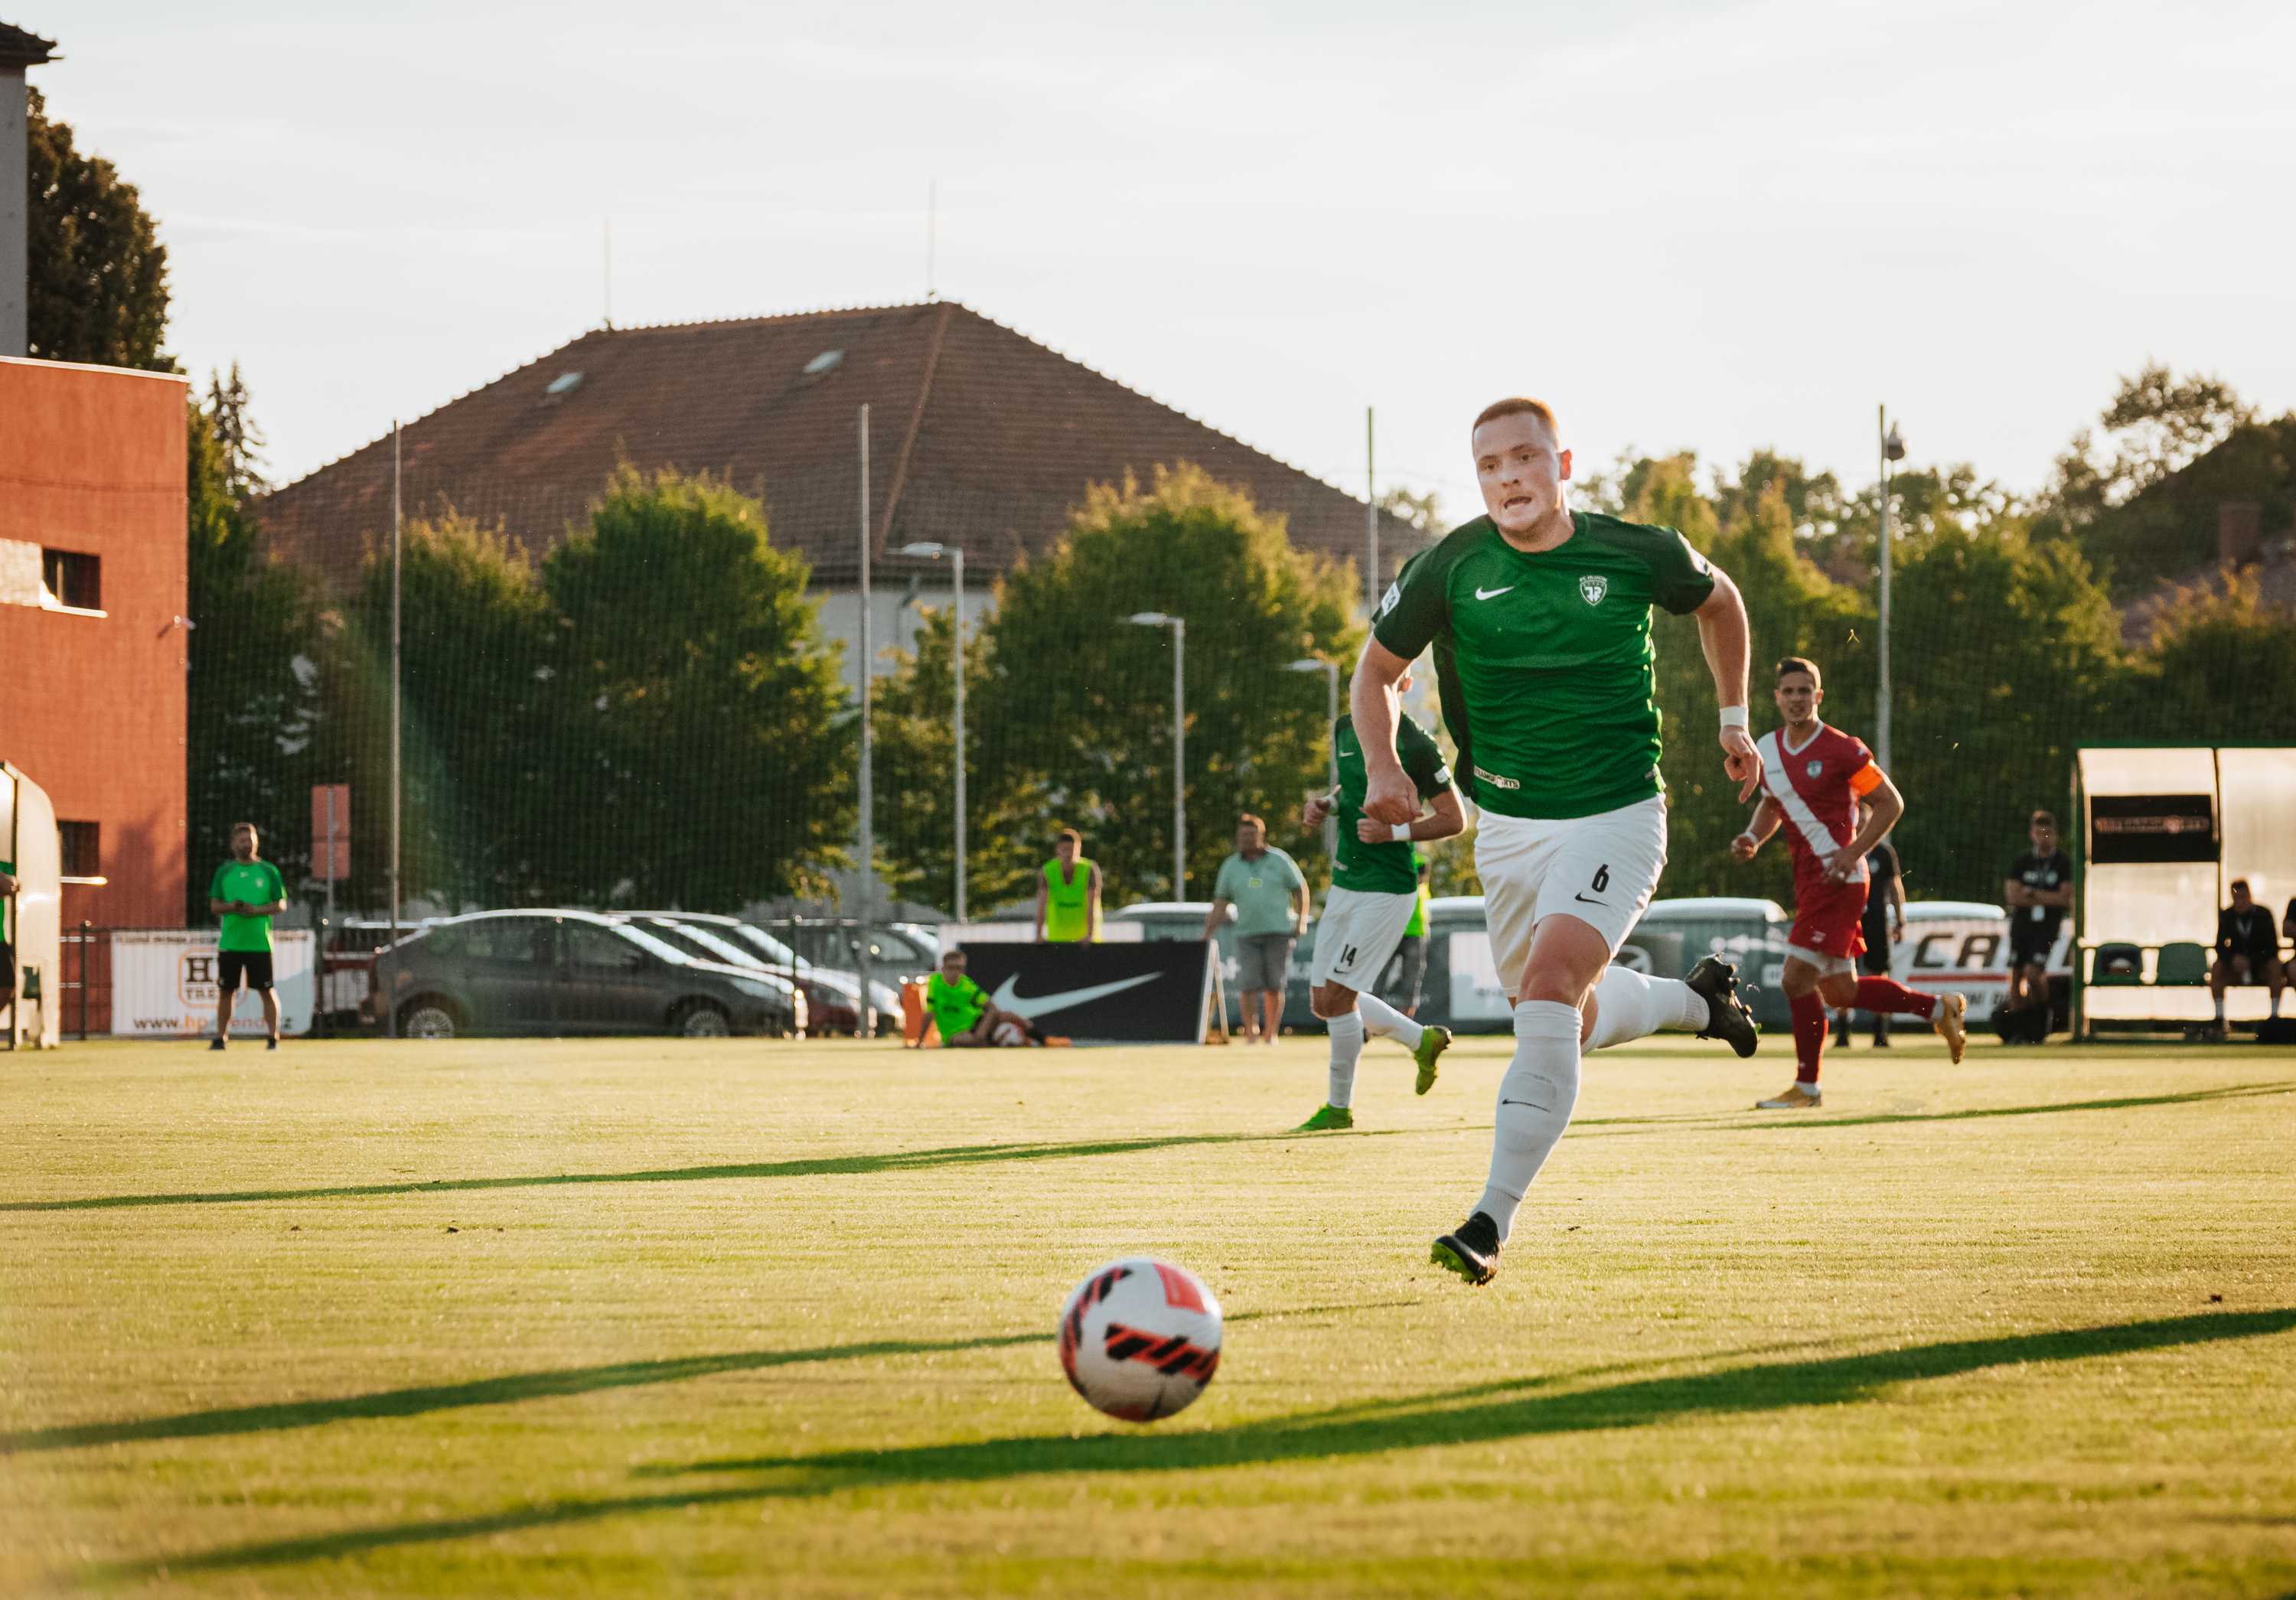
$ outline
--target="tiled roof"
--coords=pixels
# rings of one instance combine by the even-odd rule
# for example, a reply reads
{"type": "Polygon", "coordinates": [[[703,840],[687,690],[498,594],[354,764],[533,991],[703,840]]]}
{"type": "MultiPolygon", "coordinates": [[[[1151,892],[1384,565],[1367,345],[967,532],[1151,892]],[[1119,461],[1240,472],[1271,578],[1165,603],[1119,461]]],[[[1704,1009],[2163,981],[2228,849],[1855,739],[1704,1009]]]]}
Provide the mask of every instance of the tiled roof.
{"type": "MultiPolygon", "coordinates": [[[[766,499],[775,545],[803,553],[824,582],[849,578],[858,561],[857,406],[871,405],[871,505],[875,549],[927,539],[962,544],[980,571],[998,571],[1056,543],[1086,487],[1185,461],[1248,491],[1263,510],[1285,514],[1294,546],[1359,560],[1365,531],[1364,502],[957,304],[942,302],[591,332],[405,427],[405,496],[409,518],[453,507],[542,553],[585,514],[618,464],[709,472],[766,499]]],[[[261,516],[274,547],[342,583],[390,529],[391,445],[388,436],[266,497],[261,516]]],[[[1427,539],[1408,523],[1382,515],[1382,565],[1389,573],[1427,539]]]]}
{"type": "Polygon", "coordinates": [[[0,67],[21,68],[42,64],[55,59],[55,40],[45,38],[12,24],[0,21],[0,67]]]}

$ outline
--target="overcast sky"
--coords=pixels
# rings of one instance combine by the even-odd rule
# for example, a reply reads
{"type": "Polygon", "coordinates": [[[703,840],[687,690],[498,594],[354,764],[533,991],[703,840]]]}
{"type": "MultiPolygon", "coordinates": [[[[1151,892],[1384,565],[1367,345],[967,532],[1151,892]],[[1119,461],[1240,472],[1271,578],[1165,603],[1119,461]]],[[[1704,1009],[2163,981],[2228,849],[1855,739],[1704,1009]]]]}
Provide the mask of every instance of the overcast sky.
{"type": "Polygon", "coordinates": [[[602,318],[602,221],[613,219],[612,316],[626,325],[916,299],[926,291],[927,183],[939,185],[939,291],[1346,488],[1361,488],[1364,407],[1378,407],[1382,479],[1440,490],[1456,521],[1477,509],[1464,427],[1488,398],[1530,391],[1555,403],[1583,472],[1633,450],[1694,449],[1712,463],[1769,444],[1862,483],[1873,473],[1875,403],[1900,415],[1915,462],[1966,460],[2019,490],[2038,487],[2064,442],[2147,357],[2218,373],[2275,412],[2296,402],[2296,6],[2281,4],[1864,4],[1822,0],[1615,4],[948,5],[261,4],[20,0],[0,16],[59,39],[65,60],[33,72],[55,113],[138,185],[171,252],[174,352],[192,372],[242,362],[278,479],[291,479],[568,340],[602,318]]]}

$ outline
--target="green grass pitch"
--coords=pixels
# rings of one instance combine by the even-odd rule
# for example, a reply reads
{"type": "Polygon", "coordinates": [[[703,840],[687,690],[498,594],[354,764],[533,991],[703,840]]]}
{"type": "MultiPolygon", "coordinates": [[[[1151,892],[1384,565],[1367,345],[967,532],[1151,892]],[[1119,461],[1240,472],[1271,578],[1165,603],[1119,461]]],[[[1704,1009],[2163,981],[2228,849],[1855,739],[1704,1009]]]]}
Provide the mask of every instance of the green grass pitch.
{"type": "Polygon", "coordinates": [[[2277,1595],[2296,1588],[2296,1051],[1973,1046],[1958,1069],[1927,1036],[1831,1058],[1823,1113],[1753,1112],[1791,1074],[1775,1039],[1753,1063],[1680,1039],[1593,1058],[1576,1123],[1532,1194],[1496,1284],[1472,1291],[1428,1265],[1427,1244],[1480,1188],[1504,1039],[1463,1039],[1430,1097],[1413,1099],[1407,1056],[1372,1042],[1351,1134],[1286,1136],[1323,1098],[1323,1046],[960,1054],[741,1041],[300,1042],[277,1054],[134,1042],[5,1057],[0,1071],[0,1593],[253,1595],[2277,1595]],[[1095,1264],[1145,1251],[1195,1268],[1228,1312],[1224,1366],[1201,1403],[1150,1430],[1102,1420],[1062,1383],[1053,1341],[1060,1299],[1095,1264]]]}

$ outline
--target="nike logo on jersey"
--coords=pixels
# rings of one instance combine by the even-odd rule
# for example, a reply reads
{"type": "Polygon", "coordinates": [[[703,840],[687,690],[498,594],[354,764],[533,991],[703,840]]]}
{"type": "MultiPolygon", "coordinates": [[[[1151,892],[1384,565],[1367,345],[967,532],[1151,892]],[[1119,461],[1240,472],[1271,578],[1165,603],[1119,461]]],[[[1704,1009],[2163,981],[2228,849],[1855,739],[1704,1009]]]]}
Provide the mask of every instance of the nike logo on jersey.
{"type": "Polygon", "coordinates": [[[1488,589],[1478,587],[1475,592],[1477,600],[1487,600],[1511,591],[1517,585],[1510,585],[1496,588],[1488,589]]]}
{"type": "Polygon", "coordinates": [[[1574,900],[1579,902],[1603,907],[1607,903],[1594,899],[1582,894],[1574,893],[1574,900]]]}
{"type": "Polygon", "coordinates": [[[1151,974],[1046,995],[1023,997],[1017,995],[1017,977],[1006,977],[991,997],[992,1003],[1000,1009],[1029,1020],[1119,993],[1156,981],[1158,974],[1151,974]]]}

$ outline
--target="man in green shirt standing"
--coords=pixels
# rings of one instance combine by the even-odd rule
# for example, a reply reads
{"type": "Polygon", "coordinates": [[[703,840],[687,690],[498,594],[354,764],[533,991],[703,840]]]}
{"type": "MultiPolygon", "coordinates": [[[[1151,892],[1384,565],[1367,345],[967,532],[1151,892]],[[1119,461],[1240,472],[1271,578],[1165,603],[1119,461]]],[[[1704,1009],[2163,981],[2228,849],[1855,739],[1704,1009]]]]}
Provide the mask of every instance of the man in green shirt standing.
{"type": "Polygon", "coordinates": [[[282,1009],[274,985],[270,919],[287,908],[284,882],[274,865],[259,858],[258,831],[252,823],[240,822],[233,829],[233,858],[217,868],[209,890],[210,912],[220,918],[218,943],[218,1003],[217,1032],[209,1049],[226,1049],[231,1018],[242,981],[260,994],[268,1027],[268,1049],[279,1048],[282,1009]]]}
{"type": "Polygon", "coordinates": [[[967,959],[962,949],[952,949],[943,954],[939,969],[928,980],[925,1002],[944,1046],[962,1047],[1043,1043],[1027,1019],[995,1007],[987,993],[966,973],[967,959]]]}
{"type": "Polygon", "coordinates": [[[1307,927],[1310,898],[1304,876],[1286,852],[1267,843],[1264,820],[1248,812],[1239,817],[1236,851],[1225,859],[1217,875],[1212,903],[1205,922],[1203,938],[1211,939],[1230,907],[1235,907],[1240,1005],[1246,1042],[1274,1043],[1279,1030],[1285,982],[1293,945],[1307,927]]]}
{"type": "Polygon", "coordinates": [[[1639,982],[1588,1014],[1590,994],[1655,890],[1667,850],[1651,609],[1694,616],[1717,690],[1725,768],[1747,800],[1760,780],[1759,761],[1747,727],[1748,623],[1737,588],[1674,530],[1570,509],[1563,488],[1572,468],[1551,410],[1540,401],[1510,398],[1486,407],[1471,426],[1471,445],[1487,512],[1413,558],[1382,599],[1352,683],[1351,707],[1369,772],[1364,813],[1389,825],[1410,823],[1420,803],[1398,753],[1395,685],[1421,651],[1433,647],[1445,726],[1480,817],[1476,854],[1499,978],[1514,1004],[1516,1049],[1499,1089],[1489,1180],[1464,1225],[1433,1243],[1430,1259],[1474,1284],[1488,1283],[1524,1194],[1567,1127],[1578,1093],[1582,1038],[1599,1046],[1608,1027],[1691,1026],[1751,1053],[1753,1026],[1734,995],[1734,971],[1718,962],[1693,973],[1698,983],[1639,982]]]}

